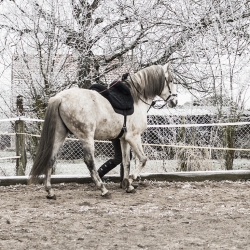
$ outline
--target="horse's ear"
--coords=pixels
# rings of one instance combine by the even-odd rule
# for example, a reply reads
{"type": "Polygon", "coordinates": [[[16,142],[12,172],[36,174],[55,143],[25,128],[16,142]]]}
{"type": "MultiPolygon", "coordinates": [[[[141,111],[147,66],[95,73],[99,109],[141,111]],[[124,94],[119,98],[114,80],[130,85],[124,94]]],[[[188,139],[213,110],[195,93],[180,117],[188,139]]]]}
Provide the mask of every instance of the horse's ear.
{"type": "Polygon", "coordinates": [[[165,63],[167,64],[163,65],[164,72],[167,72],[169,69],[170,63],[165,63]]]}

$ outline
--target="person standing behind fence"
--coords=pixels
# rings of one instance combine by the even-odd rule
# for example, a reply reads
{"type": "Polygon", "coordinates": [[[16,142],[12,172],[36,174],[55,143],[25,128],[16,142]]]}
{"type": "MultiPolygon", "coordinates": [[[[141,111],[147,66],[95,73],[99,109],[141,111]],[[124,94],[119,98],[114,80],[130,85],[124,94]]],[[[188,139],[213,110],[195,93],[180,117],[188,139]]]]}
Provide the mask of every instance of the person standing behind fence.
{"type": "MultiPolygon", "coordinates": [[[[114,148],[114,158],[110,159],[103,164],[97,171],[101,179],[104,176],[118,165],[121,164],[120,167],[120,181],[123,182],[124,170],[122,162],[122,153],[121,149],[120,140],[118,139],[113,139],[111,141],[114,148]]],[[[132,157],[132,153],[130,150],[130,160],[132,157]]]]}

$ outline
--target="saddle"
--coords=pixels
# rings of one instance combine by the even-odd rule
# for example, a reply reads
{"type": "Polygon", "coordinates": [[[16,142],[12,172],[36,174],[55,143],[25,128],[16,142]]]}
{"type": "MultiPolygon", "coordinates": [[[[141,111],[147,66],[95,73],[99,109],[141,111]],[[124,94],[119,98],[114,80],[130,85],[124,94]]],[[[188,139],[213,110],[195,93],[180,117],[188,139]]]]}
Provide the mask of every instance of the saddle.
{"type": "Polygon", "coordinates": [[[116,113],[124,115],[129,115],[133,114],[134,110],[134,101],[129,88],[121,81],[113,81],[109,88],[103,85],[99,84],[94,84],[89,88],[98,92],[109,101],[113,108],[116,113]]]}
{"type": "Polygon", "coordinates": [[[112,82],[109,88],[101,84],[93,84],[89,89],[97,91],[99,93],[109,101],[115,112],[124,116],[124,122],[123,127],[120,133],[117,138],[120,138],[123,134],[123,133],[127,131],[126,125],[126,121],[127,115],[132,115],[134,112],[134,101],[129,88],[121,81],[115,81],[113,82],[112,82]]]}

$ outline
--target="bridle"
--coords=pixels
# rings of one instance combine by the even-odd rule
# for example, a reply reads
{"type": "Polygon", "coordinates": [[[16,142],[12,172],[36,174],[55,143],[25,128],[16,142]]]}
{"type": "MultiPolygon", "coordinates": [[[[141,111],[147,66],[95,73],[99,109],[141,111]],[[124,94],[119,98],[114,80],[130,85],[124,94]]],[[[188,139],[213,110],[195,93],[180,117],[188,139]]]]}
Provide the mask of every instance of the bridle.
{"type": "MultiPolygon", "coordinates": [[[[139,99],[144,103],[148,105],[149,105],[149,107],[147,111],[147,112],[152,108],[150,107],[154,107],[156,109],[160,109],[164,108],[167,104],[167,103],[170,99],[172,97],[177,97],[177,94],[172,94],[172,92],[170,88],[169,83],[166,78],[165,76],[165,80],[169,91],[169,95],[164,101],[165,103],[159,107],[156,107],[155,104],[160,101],[162,100],[153,100],[151,104],[150,104],[146,102],[139,96],[139,99]]],[[[137,88],[136,87],[130,75],[130,79],[134,87],[139,94],[141,94],[137,88]]]]}
{"type": "Polygon", "coordinates": [[[172,94],[172,92],[170,88],[169,84],[165,76],[165,80],[167,84],[169,92],[169,96],[166,98],[165,102],[170,101],[168,100],[172,97],[177,97],[177,94],[172,94]]]}

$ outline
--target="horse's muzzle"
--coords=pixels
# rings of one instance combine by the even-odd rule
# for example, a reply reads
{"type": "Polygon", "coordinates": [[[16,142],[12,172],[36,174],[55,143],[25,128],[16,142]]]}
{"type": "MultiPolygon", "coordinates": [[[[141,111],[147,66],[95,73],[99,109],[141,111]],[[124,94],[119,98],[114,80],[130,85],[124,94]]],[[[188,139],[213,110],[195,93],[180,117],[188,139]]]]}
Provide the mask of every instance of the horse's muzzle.
{"type": "Polygon", "coordinates": [[[170,108],[173,108],[177,106],[178,102],[177,100],[169,100],[168,105],[170,108]]]}

